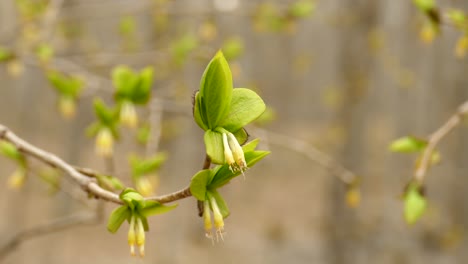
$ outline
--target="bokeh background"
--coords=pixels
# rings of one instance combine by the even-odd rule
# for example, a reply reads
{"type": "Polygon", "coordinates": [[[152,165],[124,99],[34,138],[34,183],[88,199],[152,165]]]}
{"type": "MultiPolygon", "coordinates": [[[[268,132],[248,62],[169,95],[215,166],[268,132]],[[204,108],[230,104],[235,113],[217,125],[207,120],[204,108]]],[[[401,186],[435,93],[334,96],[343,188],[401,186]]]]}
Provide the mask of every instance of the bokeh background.
{"type": "MultiPolygon", "coordinates": [[[[49,1],[58,7],[55,11],[29,15],[17,7],[29,1],[1,0],[0,5],[0,44],[18,50],[18,60],[0,65],[0,122],[27,140],[63,158],[70,163],[104,172],[110,168],[94,152],[94,140],[85,136],[86,127],[95,120],[92,108],[93,97],[98,96],[111,103],[113,89],[109,79],[113,66],[124,64],[138,69],[152,64],[155,69],[154,95],[158,98],[154,104],[160,114],[153,134],[161,133],[161,142],[146,149],[134,144],[134,131],[124,130],[115,155],[115,174],[129,185],[127,156],[129,152],[150,153],[157,148],[169,152],[169,158],[160,171],[160,194],[175,191],[187,185],[192,175],[200,169],[204,156],[203,133],[190,117],[192,93],[197,89],[204,67],[217,50],[224,47],[234,53],[230,61],[236,87],[248,87],[260,93],[272,111],[274,119],[250,128],[251,136],[264,139],[260,147],[273,151],[270,156],[247,172],[246,180],[238,178],[221,190],[231,210],[231,215],[226,221],[226,241],[214,245],[207,239],[193,199],[181,200],[177,211],[150,218],[151,230],[147,237],[147,256],[143,260],[130,257],[126,239],[126,224],[115,236],[106,231],[105,219],[99,224],[78,226],[64,231],[27,240],[2,261],[6,263],[375,263],[466,263],[468,259],[468,243],[465,238],[468,223],[467,128],[462,125],[443,140],[440,149],[443,162],[430,170],[427,180],[428,212],[415,226],[407,226],[402,215],[402,192],[413,171],[416,156],[390,153],[387,146],[393,139],[406,135],[427,136],[443,123],[468,96],[467,61],[454,55],[454,47],[461,32],[451,27],[442,26],[442,34],[430,42],[420,36],[425,19],[409,0],[382,1],[372,0],[319,0],[305,17],[293,17],[287,12],[296,1],[190,0],[79,0],[49,1]],[[34,55],[34,45],[42,41],[54,49],[54,55],[48,65],[70,73],[76,73],[88,81],[75,118],[71,120],[63,120],[56,106],[57,95],[44,76],[43,66],[34,55]],[[277,134],[300,141],[304,148],[317,148],[360,177],[361,202],[356,209],[346,206],[344,185],[332,172],[288,145],[277,134]]],[[[57,218],[81,212],[92,212],[96,201],[82,203],[70,197],[70,193],[85,196],[64,178],[63,188],[68,191],[50,195],[49,186],[33,174],[21,190],[7,189],[8,176],[15,170],[15,164],[2,157],[0,165],[0,247],[19,232],[57,218]]],[[[457,7],[468,11],[465,1],[438,1],[442,8],[457,7]]],[[[107,204],[105,218],[115,205],[107,204]]],[[[141,117],[149,112],[140,108],[141,117]]]]}

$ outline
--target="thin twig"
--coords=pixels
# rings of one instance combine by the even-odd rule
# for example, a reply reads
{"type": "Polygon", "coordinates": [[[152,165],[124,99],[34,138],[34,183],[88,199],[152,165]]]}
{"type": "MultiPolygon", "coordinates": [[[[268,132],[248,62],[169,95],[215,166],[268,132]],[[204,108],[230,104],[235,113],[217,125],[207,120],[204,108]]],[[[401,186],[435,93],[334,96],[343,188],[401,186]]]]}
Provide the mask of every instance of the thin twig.
{"type": "Polygon", "coordinates": [[[460,124],[464,115],[468,114],[468,100],[458,107],[457,111],[440,127],[433,133],[429,137],[427,146],[424,150],[422,157],[421,162],[414,174],[414,179],[420,184],[422,184],[426,175],[431,162],[430,162],[433,151],[440,141],[456,127],[460,124]]]}
{"type": "Polygon", "coordinates": [[[43,17],[41,28],[42,28],[42,34],[41,36],[43,41],[47,41],[48,40],[52,37],[56,23],[58,15],[59,15],[61,7],[62,7],[64,0],[51,0],[49,4],[46,12],[43,17]]]}
{"type": "MultiPolygon", "coordinates": [[[[205,155],[205,158],[203,163],[202,170],[209,169],[211,165],[211,158],[207,155],[205,155]]],[[[198,214],[200,218],[201,216],[202,218],[204,211],[204,203],[201,201],[197,201],[198,214]]]]}
{"type": "Polygon", "coordinates": [[[163,110],[161,100],[155,97],[150,101],[148,121],[150,127],[151,135],[148,143],[146,147],[146,155],[148,156],[153,153],[157,153],[158,151],[161,138],[162,130],[162,120],[163,110]]]}
{"type": "Polygon", "coordinates": [[[77,215],[69,216],[57,219],[53,221],[23,231],[18,233],[8,240],[9,241],[0,248],[0,262],[5,258],[17,248],[24,242],[32,238],[38,237],[44,235],[50,234],[81,225],[88,224],[94,224],[98,222],[98,218],[94,215],[88,214],[79,214],[77,215]]]}
{"type": "MultiPolygon", "coordinates": [[[[104,189],[98,185],[96,179],[88,176],[80,172],[71,165],[67,163],[60,158],[33,145],[25,141],[12,132],[6,127],[0,124],[0,138],[14,144],[18,150],[22,152],[26,155],[34,157],[43,162],[63,171],[80,186],[95,197],[104,200],[118,204],[122,204],[122,202],[117,194],[111,192],[104,189]]],[[[188,187],[179,191],[166,195],[150,198],[146,198],[146,200],[153,200],[162,203],[168,203],[188,197],[192,194],[187,190],[188,187]]],[[[88,174],[91,170],[87,170],[88,174]]]]}
{"type": "Polygon", "coordinates": [[[269,143],[283,147],[305,155],[306,157],[324,167],[337,177],[343,182],[348,185],[355,184],[358,178],[353,172],[347,169],[330,157],[313,146],[307,142],[287,135],[280,134],[262,129],[258,128],[254,129],[264,134],[268,139],[269,143]]]}

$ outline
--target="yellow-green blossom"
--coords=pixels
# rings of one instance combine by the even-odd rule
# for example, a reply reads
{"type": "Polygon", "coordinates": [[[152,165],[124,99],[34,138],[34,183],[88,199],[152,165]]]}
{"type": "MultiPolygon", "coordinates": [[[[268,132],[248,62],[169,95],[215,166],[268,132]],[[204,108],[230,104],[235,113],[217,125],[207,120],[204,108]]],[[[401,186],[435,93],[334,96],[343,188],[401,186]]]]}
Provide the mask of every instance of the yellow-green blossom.
{"type": "Polygon", "coordinates": [[[96,137],[96,153],[101,156],[108,157],[112,155],[113,151],[113,147],[114,139],[112,133],[109,128],[104,128],[100,129],[96,137]]]}

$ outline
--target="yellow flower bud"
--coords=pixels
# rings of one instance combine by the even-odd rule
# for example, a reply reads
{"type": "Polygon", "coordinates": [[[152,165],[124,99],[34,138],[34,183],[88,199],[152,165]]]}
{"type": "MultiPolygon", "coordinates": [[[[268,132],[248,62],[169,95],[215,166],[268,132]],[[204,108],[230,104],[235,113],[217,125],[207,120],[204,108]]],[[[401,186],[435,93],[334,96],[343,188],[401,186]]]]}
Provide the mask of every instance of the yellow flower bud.
{"type": "Polygon", "coordinates": [[[26,180],[26,173],[24,169],[18,169],[9,177],[8,182],[8,188],[16,190],[21,189],[21,188],[24,184],[26,180]]]}
{"type": "Polygon", "coordinates": [[[229,167],[232,172],[236,171],[236,166],[232,151],[231,152],[230,146],[228,142],[227,136],[224,132],[222,135],[223,141],[223,145],[225,158],[226,162],[229,166],[229,167]]]}
{"type": "Polygon", "coordinates": [[[205,233],[206,237],[211,239],[213,242],[212,229],[212,223],[210,210],[210,206],[208,200],[205,200],[204,203],[204,209],[203,214],[205,233]]]}
{"type": "Polygon", "coordinates": [[[113,141],[114,141],[112,133],[109,128],[104,128],[100,129],[96,137],[96,153],[101,156],[108,157],[112,155],[113,151],[113,141]]]}
{"type": "Polygon", "coordinates": [[[218,241],[220,236],[222,240],[224,240],[223,236],[224,230],[224,222],[223,217],[217,204],[216,200],[212,197],[210,197],[210,202],[212,210],[213,210],[214,222],[216,230],[216,236],[218,241]]]}
{"type": "Polygon", "coordinates": [[[63,117],[69,119],[75,116],[76,109],[76,105],[74,100],[73,98],[64,96],[60,98],[58,104],[59,110],[63,117]]]}
{"type": "Polygon", "coordinates": [[[126,101],[122,103],[122,107],[120,113],[120,120],[122,124],[127,126],[131,128],[133,128],[137,127],[138,122],[138,118],[134,104],[130,102],[126,101]]]}
{"type": "Polygon", "coordinates": [[[143,224],[141,218],[137,218],[136,235],[136,243],[139,247],[140,255],[142,257],[144,257],[145,253],[145,247],[144,249],[145,243],[145,232],[143,224]]]}
{"type": "Polygon", "coordinates": [[[233,134],[229,133],[229,143],[231,147],[234,158],[237,165],[237,167],[242,173],[247,169],[247,165],[245,160],[244,153],[242,148],[233,134]]]}
{"type": "Polygon", "coordinates": [[[137,255],[135,253],[136,236],[135,231],[135,216],[132,215],[131,217],[129,230],[128,233],[128,243],[130,246],[130,254],[133,256],[137,255]]]}

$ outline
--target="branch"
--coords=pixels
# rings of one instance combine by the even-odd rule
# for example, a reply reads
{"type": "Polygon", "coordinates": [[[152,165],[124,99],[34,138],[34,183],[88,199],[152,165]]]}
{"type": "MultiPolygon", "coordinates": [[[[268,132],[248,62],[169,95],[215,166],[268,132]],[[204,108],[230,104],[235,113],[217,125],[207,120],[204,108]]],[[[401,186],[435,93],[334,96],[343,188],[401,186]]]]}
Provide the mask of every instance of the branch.
{"type": "Polygon", "coordinates": [[[468,100],[459,106],[457,111],[439,128],[433,133],[429,137],[427,146],[424,150],[422,157],[421,162],[414,174],[414,179],[420,184],[422,184],[427,173],[429,167],[432,154],[435,148],[442,139],[451,132],[454,128],[458,126],[462,120],[463,116],[468,113],[468,100]]]}
{"type": "MultiPolygon", "coordinates": [[[[12,132],[6,127],[0,124],[0,138],[9,142],[16,146],[17,149],[26,155],[31,156],[47,164],[63,171],[85,191],[91,194],[97,198],[118,204],[123,204],[118,195],[104,189],[98,185],[96,179],[92,177],[98,174],[90,169],[75,168],[55,155],[45,151],[25,141],[12,132]]],[[[147,200],[151,200],[163,203],[167,203],[182,199],[191,196],[189,186],[183,189],[170,194],[154,197],[144,198],[147,200]]]]}
{"type": "Polygon", "coordinates": [[[25,241],[32,238],[57,232],[80,225],[87,224],[92,224],[97,223],[99,219],[97,215],[83,214],[76,215],[60,218],[55,220],[36,227],[31,228],[18,233],[14,236],[4,245],[0,249],[0,262],[17,248],[25,241]]]}
{"type": "Polygon", "coordinates": [[[307,142],[287,135],[284,135],[273,132],[258,128],[255,128],[266,135],[270,143],[286,148],[304,155],[312,161],[315,162],[329,170],[330,172],[336,176],[343,182],[348,185],[351,185],[356,183],[359,177],[351,171],[347,169],[340,164],[336,161],[307,142]]]}

